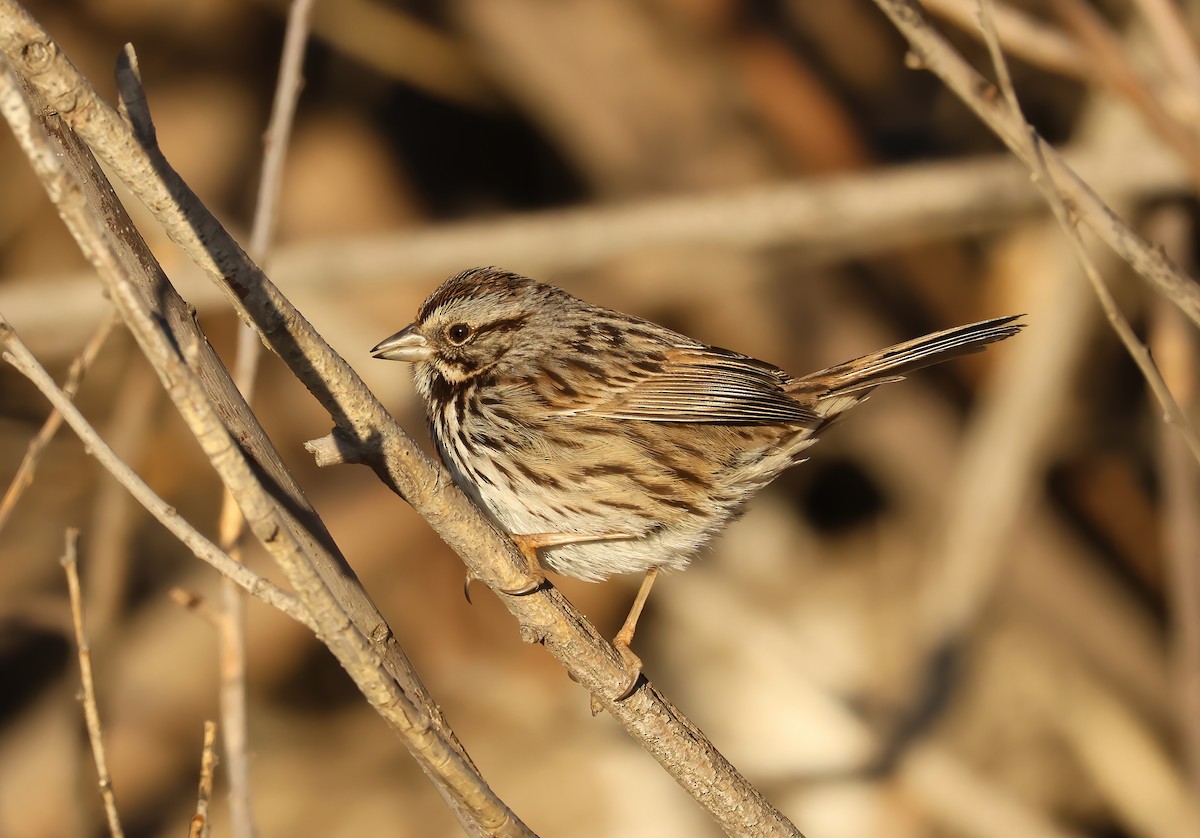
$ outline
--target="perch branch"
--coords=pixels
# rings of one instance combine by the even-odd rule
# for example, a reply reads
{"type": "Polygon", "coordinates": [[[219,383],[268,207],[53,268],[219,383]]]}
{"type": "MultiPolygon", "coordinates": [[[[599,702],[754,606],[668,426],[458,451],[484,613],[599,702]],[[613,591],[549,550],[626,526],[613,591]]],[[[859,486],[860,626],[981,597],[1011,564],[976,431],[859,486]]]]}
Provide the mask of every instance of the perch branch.
{"type": "Polygon", "coordinates": [[[491,792],[449,730],[380,618],[372,633],[362,633],[335,598],[352,584],[344,578],[337,589],[327,585],[305,548],[316,550],[310,531],[286,516],[276,500],[279,485],[268,490],[249,461],[242,437],[234,439],[189,363],[199,364],[209,386],[225,373],[198,330],[186,328],[190,318],[172,320],[151,308],[167,295],[170,285],[124,213],[92,157],[69,130],[58,130],[57,118],[41,103],[36,109],[24,99],[12,72],[6,72],[3,96],[4,113],[71,234],[99,272],[118,308],[225,485],[233,488],[252,530],[285,572],[318,627],[318,633],[384,719],[398,732],[425,772],[470,813],[480,835],[530,835],[529,831],[491,792]],[[148,300],[143,288],[155,291],[148,300]],[[391,654],[388,662],[376,653],[391,654]]]}
{"type": "MultiPolygon", "coordinates": [[[[465,560],[471,572],[491,586],[520,623],[522,638],[543,644],[583,686],[600,697],[605,707],[730,834],[798,835],[796,828],[738,773],[685,717],[645,680],[628,698],[616,700],[626,678],[623,663],[613,648],[553,586],[520,598],[500,594],[500,589],[513,589],[525,583],[526,563],[514,544],[494,529],[441,468],[425,457],[355,374],[259,270],[174,171],[156,146],[143,148],[114,110],[105,105],[41,29],[9,0],[0,0],[15,25],[0,26],[0,49],[26,74],[59,113],[153,212],[168,233],[216,281],[245,320],[254,322],[263,338],[320,401],[347,435],[372,455],[372,464],[383,481],[404,497],[465,560]]],[[[128,87],[137,83],[126,73],[118,86],[128,87]]]]}

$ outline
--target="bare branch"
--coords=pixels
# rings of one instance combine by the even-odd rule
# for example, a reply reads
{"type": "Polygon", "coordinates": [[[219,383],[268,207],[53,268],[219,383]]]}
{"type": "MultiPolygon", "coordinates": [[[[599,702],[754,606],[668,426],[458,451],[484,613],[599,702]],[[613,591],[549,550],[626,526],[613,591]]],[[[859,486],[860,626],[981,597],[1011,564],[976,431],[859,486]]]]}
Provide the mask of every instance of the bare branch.
{"type": "Polygon", "coordinates": [[[120,838],[124,835],[118,813],[104,746],[102,730],[96,698],[90,655],[90,648],[85,626],[77,565],[78,530],[71,528],[66,532],[66,549],[61,561],[66,574],[82,684],[81,700],[83,704],[86,725],[98,777],[98,782],[110,833],[115,838],[120,838]]]}
{"type": "Polygon", "coordinates": [[[210,831],[209,809],[212,795],[214,778],[217,761],[214,750],[217,724],[207,719],[204,724],[196,812],[191,819],[189,826],[189,838],[208,838],[210,831]]]}
{"type": "Polygon", "coordinates": [[[295,596],[284,591],[230,558],[188,523],[133,472],[108,446],[19,339],[8,322],[0,314],[0,344],[3,359],[32,382],[61,414],[88,451],[103,466],[165,527],[198,558],[207,563],[224,576],[233,580],[246,591],[301,623],[315,630],[315,624],[295,596]]]}
{"type": "MultiPolygon", "coordinates": [[[[120,116],[102,103],[41,30],[8,0],[0,0],[0,10],[11,7],[19,25],[0,29],[0,49],[23,69],[49,102],[153,211],[164,228],[221,287],[243,318],[254,322],[264,339],[323,404],[346,434],[373,453],[375,471],[411,504],[467,562],[469,570],[496,590],[519,588],[525,580],[527,564],[512,542],[493,529],[444,471],[424,456],[356,375],[261,272],[192,193],[156,147],[142,149],[120,116]],[[64,86],[70,89],[70,102],[63,97],[64,86]]],[[[796,828],[735,770],[701,733],[647,681],[625,699],[618,699],[628,675],[618,654],[558,591],[550,586],[526,596],[501,596],[501,601],[519,619],[523,639],[544,644],[578,682],[600,698],[605,707],[727,831],[737,834],[798,835],[796,828]]],[[[367,662],[358,636],[331,623],[338,612],[311,579],[296,577],[292,582],[322,625],[324,639],[348,668],[367,662]]],[[[359,682],[364,694],[405,735],[408,705],[386,682],[359,682]]],[[[152,344],[162,342],[158,327],[136,312],[130,293],[118,285],[113,290],[124,315],[135,318],[144,347],[163,362],[175,363],[152,344]]],[[[242,486],[241,465],[221,438],[208,438],[198,423],[194,429],[224,479],[242,486]]],[[[170,373],[169,387],[193,422],[206,412],[183,368],[170,373]]],[[[262,521],[258,509],[246,516],[255,530],[262,521]]],[[[280,531],[272,530],[272,547],[280,550],[280,531]]],[[[441,769],[459,764],[449,753],[441,769]]],[[[256,487],[248,482],[243,489],[252,496],[256,487]]],[[[448,782],[457,783],[459,777],[448,770],[448,782]]]]}
{"type": "Polygon", "coordinates": [[[998,75],[1002,92],[1014,118],[1025,126],[1025,140],[1017,154],[1021,159],[1032,162],[1031,169],[1035,181],[1045,197],[1072,247],[1113,329],[1138,367],[1165,413],[1164,421],[1174,426],[1186,442],[1194,458],[1200,463],[1200,436],[1167,387],[1147,348],[1142,343],[1120,311],[1111,293],[1092,260],[1075,226],[1064,195],[1060,192],[1047,167],[1044,143],[1024,118],[1007,67],[991,16],[992,0],[979,0],[984,37],[998,75]]]}
{"type": "MultiPolygon", "coordinates": [[[[1037,147],[1044,159],[1044,165],[1065,201],[1072,207],[1072,212],[1127,261],[1150,285],[1180,308],[1192,322],[1200,326],[1200,285],[1182,271],[1158,248],[1148,242],[1107,206],[1085,182],[1070,168],[1056,151],[1039,143],[1037,147]]],[[[908,40],[916,63],[934,73],[1032,170],[1039,165],[1030,155],[1026,125],[1001,98],[993,94],[991,85],[968,64],[939,33],[929,26],[920,13],[908,0],[875,0],[876,4],[908,40]]]]}
{"type": "MultiPolygon", "coordinates": [[[[62,415],[54,409],[47,418],[42,427],[30,443],[26,453],[0,504],[0,531],[4,526],[24,491],[32,484],[39,460],[62,424],[62,415]]],[[[68,399],[73,399],[87,370],[101,350],[117,320],[114,313],[102,322],[77,359],[72,364],[61,390],[68,399]]]]}

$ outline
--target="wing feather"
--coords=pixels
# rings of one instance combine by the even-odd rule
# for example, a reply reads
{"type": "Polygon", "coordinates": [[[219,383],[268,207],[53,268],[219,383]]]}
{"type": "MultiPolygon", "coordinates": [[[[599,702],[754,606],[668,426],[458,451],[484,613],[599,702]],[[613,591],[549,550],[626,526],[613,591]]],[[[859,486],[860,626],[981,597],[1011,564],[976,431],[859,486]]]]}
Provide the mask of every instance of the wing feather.
{"type": "Polygon", "coordinates": [[[639,369],[632,381],[611,382],[592,392],[595,402],[577,412],[605,418],[655,422],[748,425],[781,424],[814,424],[820,421],[817,415],[797,402],[784,390],[790,377],[780,369],[760,361],[717,348],[696,345],[670,348],[661,352],[661,361],[644,370],[639,369]]]}

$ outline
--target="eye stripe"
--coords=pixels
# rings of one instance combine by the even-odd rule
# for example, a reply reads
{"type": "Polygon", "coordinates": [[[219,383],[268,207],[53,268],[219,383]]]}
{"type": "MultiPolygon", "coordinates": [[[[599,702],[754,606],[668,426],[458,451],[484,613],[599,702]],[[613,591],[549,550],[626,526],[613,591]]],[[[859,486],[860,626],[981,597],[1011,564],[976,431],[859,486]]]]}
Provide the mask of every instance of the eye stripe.
{"type": "Polygon", "coordinates": [[[488,323],[482,324],[476,330],[477,334],[486,332],[505,333],[515,331],[523,327],[529,318],[529,315],[522,315],[522,316],[493,321],[488,323]]]}

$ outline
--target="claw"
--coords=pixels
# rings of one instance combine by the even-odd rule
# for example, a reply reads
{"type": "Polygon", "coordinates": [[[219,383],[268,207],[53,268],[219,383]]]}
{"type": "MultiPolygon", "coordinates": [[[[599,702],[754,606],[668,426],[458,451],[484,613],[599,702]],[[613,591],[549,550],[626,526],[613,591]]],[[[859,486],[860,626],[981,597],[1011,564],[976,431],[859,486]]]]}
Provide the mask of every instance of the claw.
{"type": "MultiPolygon", "coordinates": [[[[638,621],[658,573],[659,568],[653,567],[647,571],[626,620],[613,640],[613,645],[624,666],[627,676],[627,680],[612,700],[618,702],[623,701],[631,696],[636,690],[642,675],[643,665],[641,659],[631,650],[631,645],[638,621]]],[[[598,696],[593,695],[591,699],[592,716],[598,715],[603,708],[598,696]]]]}

